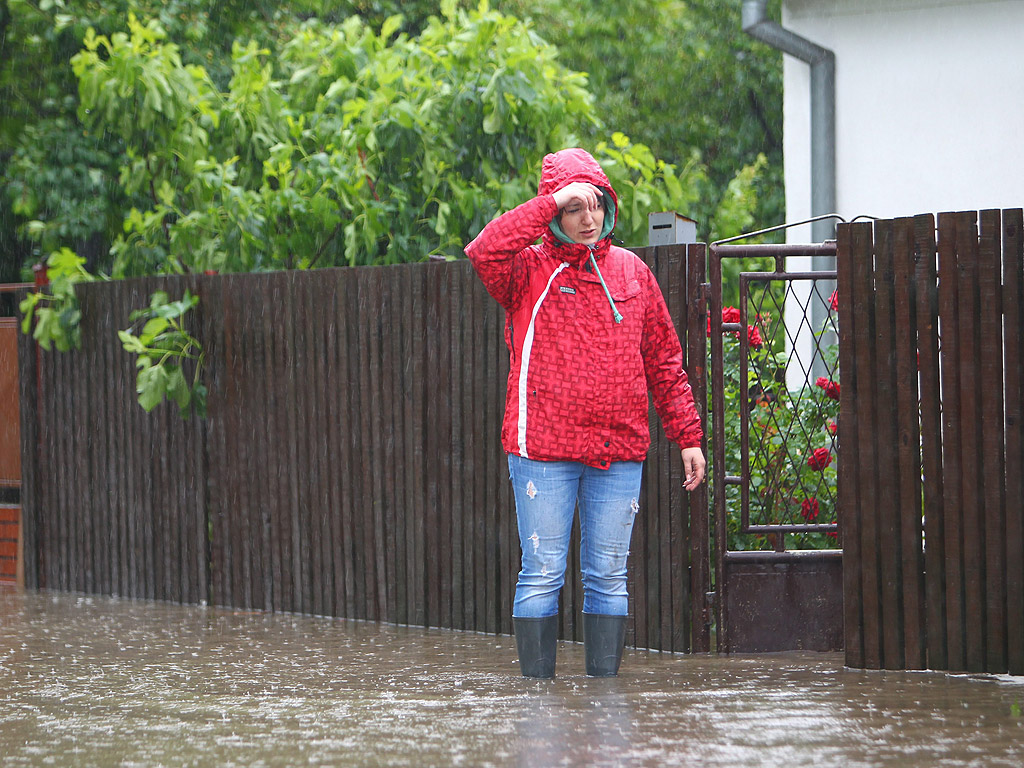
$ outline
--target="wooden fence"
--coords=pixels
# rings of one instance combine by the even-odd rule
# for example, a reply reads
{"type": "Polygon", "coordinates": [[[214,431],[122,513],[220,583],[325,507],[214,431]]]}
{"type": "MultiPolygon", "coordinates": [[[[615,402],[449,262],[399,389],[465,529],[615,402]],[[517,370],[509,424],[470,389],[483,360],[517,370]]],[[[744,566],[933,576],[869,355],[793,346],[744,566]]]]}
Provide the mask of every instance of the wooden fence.
{"type": "MultiPolygon", "coordinates": [[[[42,353],[23,335],[20,343],[25,569],[28,586],[165,600],[508,633],[519,552],[507,468],[499,437],[508,364],[501,310],[486,293],[466,261],[260,274],[140,279],[80,286],[82,347],[73,353],[42,353]],[[168,404],[147,415],[135,402],[133,359],[121,349],[115,333],[157,288],[179,296],[186,288],[201,297],[189,326],[207,349],[208,418],[183,421],[168,404]]],[[[688,498],[681,488],[681,461],[658,426],[649,456],[630,560],[631,644],[676,652],[710,647],[702,594],[708,579],[706,495],[703,491],[688,498]],[[688,500],[698,512],[691,532],[688,500]]],[[[704,403],[705,311],[698,286],[704,281],[704,246],[668,246],[640,251],[659,278],[690,360],[698,403],[704,403]]],[[[577,617],[582,601],[577,552],[572,556],[562,601],[563,638],[580,639],[577,617]]]]}
{"type": "Polygon", "coordinates": [[[934,216],[842,225],[837,229],[841,388],[841,455],[839,485],[841,527],[843,532],[846,657],[849,666],[1024,673],[1024,419],[1022,415],[1024,372],[1024,253],[1021,210],[939,214],[937,230],[934,216]]]}

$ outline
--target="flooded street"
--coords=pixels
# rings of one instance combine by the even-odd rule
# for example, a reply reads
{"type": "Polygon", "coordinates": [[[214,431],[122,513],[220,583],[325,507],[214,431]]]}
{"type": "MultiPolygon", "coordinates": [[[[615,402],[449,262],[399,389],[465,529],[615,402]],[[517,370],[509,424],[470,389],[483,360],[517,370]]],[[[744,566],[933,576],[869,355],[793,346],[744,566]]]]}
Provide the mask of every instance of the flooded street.
{"type": "Polygon", "coordinates": [[[1024,760],[1024,680],[1008,677],[852,671],[843,668],[839,654],[793,654],[741,657],[669,655],[627,650],[619,679],[585,678],[582,645],[561,644],[555,681],[524,680],[518,676],[514,638],[287,615],[269,615],[68,594],[24,592],[0,586],[0,761],[4,765],[381,765],[550,766],[594,765],[781,766],[1020,766],[1024,760]]]}

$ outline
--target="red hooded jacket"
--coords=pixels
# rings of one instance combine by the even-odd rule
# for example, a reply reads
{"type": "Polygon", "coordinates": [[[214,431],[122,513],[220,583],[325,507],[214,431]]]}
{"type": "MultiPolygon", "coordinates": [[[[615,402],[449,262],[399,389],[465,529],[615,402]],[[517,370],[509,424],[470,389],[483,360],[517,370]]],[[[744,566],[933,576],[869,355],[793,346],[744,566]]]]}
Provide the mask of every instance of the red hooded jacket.
{"type": "Polygon", "coordinates": [[[504,450],[530,459],[576,461],[604,469],[613,461],[643,461],[650,444],[647,391],[651,393],[668,438],[682,448],[700,446],[702,437],[700,420],[682,362],[682,348],[658,285],[646,264],[632,252],[612,245],[610,231],[617,218],[618,199],[600,165],[583,149],[566,149],[544,157],[538,196],[491,221],[465,249],[486,289],[506,310],[505,340],[511,355],[502,438],[504,450]],[[606,217],[605,234],[593,249],[585,244],[563,242],[549,226],[559,211],[551,194],[573,181],[590,182],[605,191],[606,217]],[[609,295],[622,319],[616,323],[609,295]]]}

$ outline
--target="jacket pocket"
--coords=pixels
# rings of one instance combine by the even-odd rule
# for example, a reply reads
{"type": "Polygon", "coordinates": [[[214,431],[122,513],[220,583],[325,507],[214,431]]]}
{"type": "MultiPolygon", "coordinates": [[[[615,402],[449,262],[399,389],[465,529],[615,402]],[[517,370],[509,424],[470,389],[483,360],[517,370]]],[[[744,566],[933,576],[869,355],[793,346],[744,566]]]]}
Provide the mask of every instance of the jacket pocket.
{"type": "Polygon", "coordinates": [[[617,302],[626,301],[639,295],[641,291],[640,283],[635,279],[633,279],[609,288],[612,298],[617,302]]]}

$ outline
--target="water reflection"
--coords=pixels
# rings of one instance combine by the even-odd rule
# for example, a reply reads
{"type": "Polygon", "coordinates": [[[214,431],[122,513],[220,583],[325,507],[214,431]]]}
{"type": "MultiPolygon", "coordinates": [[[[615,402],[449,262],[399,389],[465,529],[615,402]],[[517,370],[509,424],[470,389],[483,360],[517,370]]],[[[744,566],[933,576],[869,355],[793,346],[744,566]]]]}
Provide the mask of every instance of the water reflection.
{"type": "Polygon", "coordinates": [[[674,656],[627,650],[619,679],[585,678],[581,645],[560,645],[557,678],[551,682],[519,678],[513,638],[303,617],[252,613],[0,588],[0,752],[5,766],[46,764],[381,765],[552,766],[558,765],[867,766],[1021,765],[1024,760],[1024,683],[1009,677],[846,671],[835,654],[786,654],[756,657],[674,656]]]}

